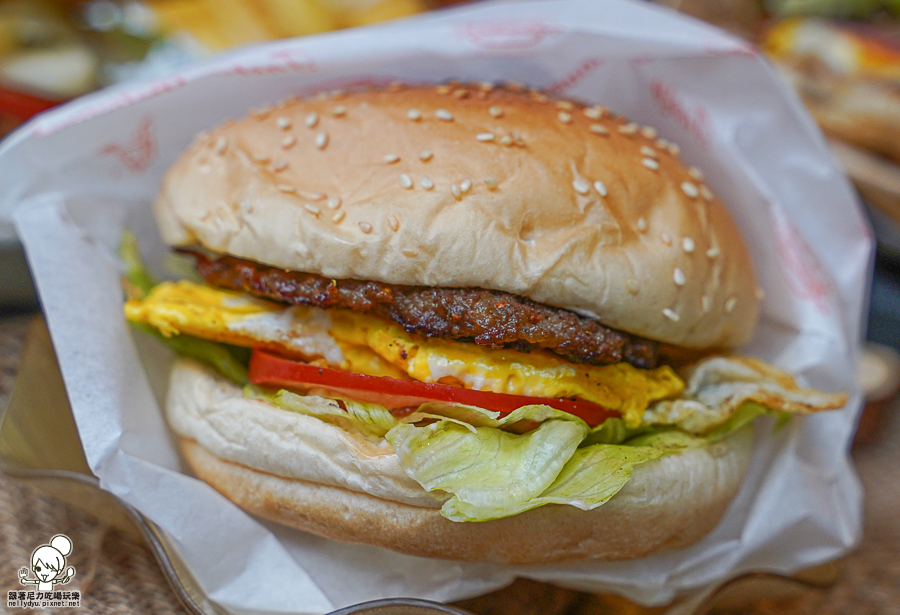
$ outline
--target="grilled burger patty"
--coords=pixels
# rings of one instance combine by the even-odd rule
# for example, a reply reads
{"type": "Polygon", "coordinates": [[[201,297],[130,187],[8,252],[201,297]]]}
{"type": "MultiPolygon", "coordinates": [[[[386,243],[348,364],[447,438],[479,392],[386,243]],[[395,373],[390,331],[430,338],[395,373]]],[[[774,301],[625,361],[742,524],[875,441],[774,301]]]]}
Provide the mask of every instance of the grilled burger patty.
{"type": "Polygon", "coordinates": [[[181,250],[197,258],[197,271],[206,282],[215,286],[248,292],[253,295],[293,305],[345,309],[372,314],[395,321],[409,333],[472,342],[489,348],[509,348],[526,352],[539,349],[548,350],[572,362],[602,365],[624,361],[640,368],[655,368],[659,360],[659,343],[606,327],[596,321],[563,309],[547,306],[509,293],[471,288],[436,288],[387,284],[373,281],[337,280],[313,274],[288,271],[230,256],[211,257],[191,250],[181,250]]]}

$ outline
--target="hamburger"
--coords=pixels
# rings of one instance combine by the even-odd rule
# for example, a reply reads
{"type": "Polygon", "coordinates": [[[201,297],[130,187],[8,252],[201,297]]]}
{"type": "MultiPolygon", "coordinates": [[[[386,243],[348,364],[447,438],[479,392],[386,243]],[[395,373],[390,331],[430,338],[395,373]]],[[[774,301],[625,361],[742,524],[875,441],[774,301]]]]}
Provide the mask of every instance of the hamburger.
{"type": "Polygon", "coordinates": [[[127,270],[125,314],[133,323],[166,339],[182,356],[172,370],[166,413],[193,473],[253,514],[337,540],[371,544],[421,556],[516,564],[635,558],[694,543],[715,527],[739,487],[752,452],[751,420],[766,413],[781,417],[842,406],[846,397],[799,388],[791,376],[760,361],[727,353],[751,337],[761,299],[748,250],[732,220],[697,169],[681,163],[677,145],[603,108],[554,98],[516,85],[446,84],[335,92],[281,102],[200,135],[166,175],[154,208],[163,240],[194,257],[196,279],[155,283],[145,271],[132,242],[122,244],[127,270]]]}

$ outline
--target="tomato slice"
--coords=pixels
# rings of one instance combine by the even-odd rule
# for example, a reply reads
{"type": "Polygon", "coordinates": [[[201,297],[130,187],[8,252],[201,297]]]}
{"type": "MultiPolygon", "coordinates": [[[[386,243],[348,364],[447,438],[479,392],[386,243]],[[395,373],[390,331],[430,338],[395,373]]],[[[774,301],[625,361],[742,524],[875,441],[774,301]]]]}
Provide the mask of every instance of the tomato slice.
{"type": "Polygon", "coordinates": [[[284,358],[256,347],[252,353],[249,370],[249,377],[252,382],[266,386],[293,389],[325,388],[362,401],[374,401],[390,407],[403,407],[417,405],[431,401],[443,401],[470,405],[507,414],[522,406],[534,404],[544,404],[577,416],[593,427],[612,417],[620,417],[619,413],[594,403],[581,400],[548,398],[514,395],[467,389],[458,386],[402,380],[388,377],[372,376],[312,365],[298,361],[284,358]]]}

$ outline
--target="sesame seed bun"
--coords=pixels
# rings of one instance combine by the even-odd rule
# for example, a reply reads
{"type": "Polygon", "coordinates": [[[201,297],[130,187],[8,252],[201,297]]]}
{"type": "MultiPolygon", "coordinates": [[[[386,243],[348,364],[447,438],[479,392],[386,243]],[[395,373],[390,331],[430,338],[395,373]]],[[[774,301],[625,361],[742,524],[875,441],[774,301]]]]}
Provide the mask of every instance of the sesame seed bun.
{"type": "Polygon", "coordinates": [[[736,346],[750,338],[758,313],[756,280],[746,247],[726,209],[703,182],[703,173],[680,162],[675,145],[660,139],[652,128],[639,126],[599,108],[548,99],[540,94],[483,86],[439,86],[351,92],[291,101],[224,125],[198,138],[166,176],[156,208],[164,240],[177,245],[199,243],[209,248],[286,269],[334,277],[439,287],[475,287],[504,291],[597,318],[607,326],[671,344],[700,349],[736,346]]]}
{"type": "Polygon", "coordinates": [[[253,514],[336,540],[375,545],[414,555],[470,561],[527,564],[582,560],[614,560],[631,559],[693,544],[716,526],[737,491],[752,454],[752,430],[745,429],[716,444],[675,454],[638,466],[626,486],[603,506],[587,512],[571,506],[549,505],[496,521],[463,524],[445,519],[439,512],[443,497],[427,493],[404,475],[390,446],[379,446],[324,422],[244,397],[238,387],[189,361],[181,359],[173,369],[167,410],[170,423],[178,433],[184,456],[198,477],[253,514]]]}

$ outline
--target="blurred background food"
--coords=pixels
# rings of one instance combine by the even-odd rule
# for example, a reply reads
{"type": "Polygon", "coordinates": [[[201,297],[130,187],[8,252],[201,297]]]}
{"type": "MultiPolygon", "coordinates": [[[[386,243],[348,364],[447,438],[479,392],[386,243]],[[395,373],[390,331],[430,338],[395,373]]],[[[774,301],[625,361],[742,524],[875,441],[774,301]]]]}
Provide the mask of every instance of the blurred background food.
{"type": "Polygon", "coordinates": [[[52,105],[129,78],[159,74],[192,60],[236,46],[280,38],[308,35],[407,16],[448,4],[454,0],[0,0],[0,93],[1,135],[27,117],[52,105]]]}

